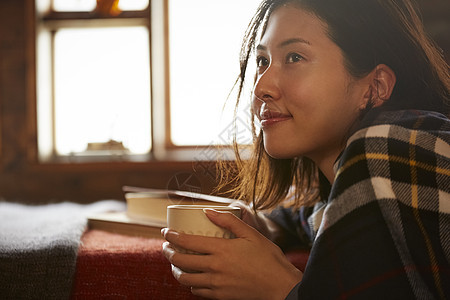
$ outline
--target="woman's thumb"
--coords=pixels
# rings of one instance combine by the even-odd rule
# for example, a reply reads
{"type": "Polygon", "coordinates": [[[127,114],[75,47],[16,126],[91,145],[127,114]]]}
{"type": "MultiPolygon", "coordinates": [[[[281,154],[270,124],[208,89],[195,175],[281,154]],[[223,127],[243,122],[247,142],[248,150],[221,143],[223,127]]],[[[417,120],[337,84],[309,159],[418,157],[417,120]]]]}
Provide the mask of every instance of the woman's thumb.
{"type": "Polygon", "coordinates": [[[224,211],[224,212],[219,211],[212,209],[203,209],[206,215],[212,222],[218,226],[226,229],[233,233],[237,237],[248,237],[253,234],[258,232],[236,216],[229,212],[224,211]]]}

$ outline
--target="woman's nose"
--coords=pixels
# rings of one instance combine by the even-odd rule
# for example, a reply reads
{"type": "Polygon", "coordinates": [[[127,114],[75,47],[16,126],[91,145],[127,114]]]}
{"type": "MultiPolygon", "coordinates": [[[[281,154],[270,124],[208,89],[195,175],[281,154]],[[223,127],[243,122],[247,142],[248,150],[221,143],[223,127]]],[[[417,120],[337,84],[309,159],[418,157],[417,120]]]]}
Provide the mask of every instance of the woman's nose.
{"type": "Polygon", "coordinates": [[[274,101],[280,98],[281,92],[279,86],[279,79],[277,73],[276,68],[270,67],[264,71],[264,73],[260,75],[256,82],[253,93],[258,99],[265,102],[268,101],[274,101]]]}

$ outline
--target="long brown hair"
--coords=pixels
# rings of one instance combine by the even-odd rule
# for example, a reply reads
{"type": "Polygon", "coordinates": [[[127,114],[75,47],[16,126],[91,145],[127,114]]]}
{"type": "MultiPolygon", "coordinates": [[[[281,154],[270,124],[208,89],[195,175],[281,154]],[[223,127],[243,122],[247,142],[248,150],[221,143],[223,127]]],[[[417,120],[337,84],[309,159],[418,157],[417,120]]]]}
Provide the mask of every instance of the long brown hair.
{"type": "MultiPolygon", "coordinates": [[[[271,13],[280,6],[291,3],[314,14],[327,24],[327,32],[331,40],[339,46],[343,54],[346,67],[350,74],[356,78],[364,77],[379,64],[386,64],[395,72],[397,81],[390,99],[383,105],[398,109],[418,109],[436,111],[449,116],[450,90],[449,68],[440,50],[427,36],[411,0],[264,0],[260,5],[246,32],[241,50],[240,63],[240,74],[236,83],[238,94],[236,104],[236,111],[241,99],[249,63],[255,50],[255,45],[263,34],[271,13]]],[[[230,164],[221,164],[222,187],[232,185],[233,197],[254,203],[255,208],[264,209],[274,207],[290,195],[296,205],[306,205],[315,203],[319,198],[317,180],[319,171],[312,161],[304,157],[297,157],[289,159],[273,159],[264,151],[262,131],[257,132],[254,114],[251,120],[253,139],[253,147],[251,156],[245,159],[240,156],[240,148],[235,139],[233,144],[236,156],[236,168],[230,168],[230,164]]]]}

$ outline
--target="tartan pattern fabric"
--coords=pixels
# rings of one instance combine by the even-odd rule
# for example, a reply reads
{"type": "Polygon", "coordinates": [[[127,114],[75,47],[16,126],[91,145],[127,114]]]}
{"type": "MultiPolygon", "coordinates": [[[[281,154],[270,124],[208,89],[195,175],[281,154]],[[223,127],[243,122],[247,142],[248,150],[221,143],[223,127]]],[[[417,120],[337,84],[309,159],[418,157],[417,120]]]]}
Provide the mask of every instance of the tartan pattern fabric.
{"type": "Polygon", "coordinates": [[[312,232],[313,244],[303,279],[290,294],[288,299],[402,299],[450,299],[450,121],[440,113],[419,111],[383,111],[375,109],[365,117],[360,128],[350,138],[345,149],[335,166],[336,175],[328,200],[320,203],[308,220],[308,230],[312,232]]]}

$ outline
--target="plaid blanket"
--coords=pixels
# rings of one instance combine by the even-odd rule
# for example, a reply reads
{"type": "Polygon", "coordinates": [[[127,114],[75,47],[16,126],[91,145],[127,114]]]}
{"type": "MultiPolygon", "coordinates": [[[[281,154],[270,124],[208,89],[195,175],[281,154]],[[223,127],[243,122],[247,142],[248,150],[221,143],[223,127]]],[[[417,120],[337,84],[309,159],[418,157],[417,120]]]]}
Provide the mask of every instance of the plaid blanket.
{"type": "Polygon", "coordinates": [[[444,116],[433,112],[415,111],[384,111],[376,110],[366,116],[360,129],[351,136],[344,151],[335,166],[336,177],[327,201],[320,202],[312,209],[303,227],[310,234],[313,241],[310,257],[302,281],[291,292],[288,299],[450,299],[450,121],[444,116]]]}

